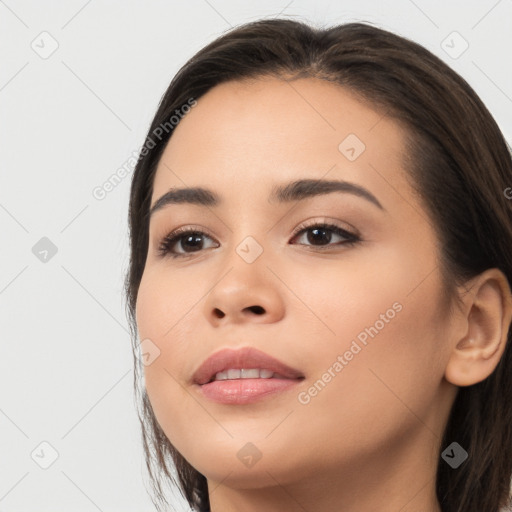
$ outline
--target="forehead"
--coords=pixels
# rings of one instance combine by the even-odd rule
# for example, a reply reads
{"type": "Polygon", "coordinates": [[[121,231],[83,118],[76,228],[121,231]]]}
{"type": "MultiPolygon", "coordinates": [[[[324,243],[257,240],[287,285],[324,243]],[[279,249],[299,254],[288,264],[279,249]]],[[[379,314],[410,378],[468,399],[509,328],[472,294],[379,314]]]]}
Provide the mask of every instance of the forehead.
{"type": "Polygon", "coordinates": [[[387,181],[387,195],[393,195],[393,186],[403,189],[405,185],[402,174],[403,132],[397,123],[340,86],[324,80],[309,78],[290,81],[274,78],[263,78],[244,82],[234,81],[218,85],[201,97],[175,128],[159,163],[153,187],[153,202],[170,188],[207,184],[224,195],[262,192],[266,194],[273,184],[304,178],[347,179],[381,189],[387,181]]]}

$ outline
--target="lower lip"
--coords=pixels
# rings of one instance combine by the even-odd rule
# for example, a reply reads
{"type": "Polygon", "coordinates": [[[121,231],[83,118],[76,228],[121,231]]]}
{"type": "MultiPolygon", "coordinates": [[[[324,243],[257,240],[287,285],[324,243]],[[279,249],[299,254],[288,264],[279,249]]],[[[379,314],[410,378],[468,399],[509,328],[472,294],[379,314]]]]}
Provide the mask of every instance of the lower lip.
{"type": "Polygon", "coordinates": [[[215,381],[199,386],[202,394],[212,401],[225,404],[243,404],[252,403],[274,394],[285,390],[299,383],[302,379],[279,379],[275,378],[265,379],[236,379],[215,381]]]}

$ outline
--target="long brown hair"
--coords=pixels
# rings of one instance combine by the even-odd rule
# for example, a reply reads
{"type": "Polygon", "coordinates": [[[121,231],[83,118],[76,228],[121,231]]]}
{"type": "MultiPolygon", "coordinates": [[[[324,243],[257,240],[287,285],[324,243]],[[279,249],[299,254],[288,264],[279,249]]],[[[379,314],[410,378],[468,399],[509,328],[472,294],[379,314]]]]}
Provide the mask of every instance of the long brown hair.
{"type": "MultiPolygon", "coordinates": [[[[193,509],[202,512],[210,510],[206,478],[192,467],[170,443],[157,422],[145,389],[138,389],[142,374],[135,311],[136,300],[148,250],[149,209],[155,172],[166,143],[172,135],[172,128],[160,132],[174,112],[219,84],[227,81],[272,76],[287,79],[314,77],[328,80],[345,88],[404,127],[408,142],[404,159],[411,183],[420,196],[437,232],[441,250],[441,271],[448,299],[457,301],[455,287],[489,268],[498,267],[512,284],[512,207],[503,190],[512,185],[512,157],[505,140],[492,116],[468,83],[440,59],[415,42],[366,23],[351,23],[319,29],[302,22],[285,19],[270,19],[246,23],[227,32],[196,53],[174,76],[157,109],[133,175],[129,207],[130,261],[125,284],[135,366],[134,379],[146,462],[153,488],[153,503],[162,511],[167,503],[162,483],[170,483],[181,492],[193,509]]],[[[512,350],[509,329],[506,349],[495,371],[482,382],[459,389],[442,440],[443,449],[455,440],[470,454],[468,460],[457,469],[452,469],[440,456],[436,476],[436,490],[443,512],[495,512],[510,504],[509,493],[512,470],[512,350]]]]}

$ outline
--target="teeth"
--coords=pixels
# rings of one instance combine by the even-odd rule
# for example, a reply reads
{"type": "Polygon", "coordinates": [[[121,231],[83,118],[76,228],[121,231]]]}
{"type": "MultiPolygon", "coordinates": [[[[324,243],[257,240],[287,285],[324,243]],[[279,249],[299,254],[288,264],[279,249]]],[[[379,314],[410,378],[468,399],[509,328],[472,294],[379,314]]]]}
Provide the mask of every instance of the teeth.
{"type": "Polygon", "coordinates": [[[228,369],[227,372],[227,378],[230,379],[236,379],[241,378],[241,370],[237,369],[228,369]]]}
{"type": "Polygon", "coordinates": [[[265,369],[229,369],[222,372],[218,372],[215,376],[213,380],[243,379],[254,378],[262,378],[266,379],[271,378],[275,375],[272,371],[265,369]]]}

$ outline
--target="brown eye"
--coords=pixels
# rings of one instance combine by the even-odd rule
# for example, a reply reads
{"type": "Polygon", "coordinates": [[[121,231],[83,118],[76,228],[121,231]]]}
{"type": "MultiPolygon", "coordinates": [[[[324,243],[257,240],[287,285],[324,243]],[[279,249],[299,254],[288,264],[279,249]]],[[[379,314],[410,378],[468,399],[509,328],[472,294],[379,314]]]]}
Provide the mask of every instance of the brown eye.
{"type": "Polygon", "coordinates": [[[199,252],[205,248],[204,238],[212,240],[206,233],[197,230],[185,229],[181,228],[167,235],[162,241],[158,249],[158,252],[160,256],[170,255],[172,257],[180,257],[199,252]]]}
{"type": "Polygon", "coordinates": [[[307,243],[298,243],[301,245],[311,245],[315,247],[329,247],[333,245],[351,245],[361,240],[357,235],[351,233],[333,224],[319,223],[300,229],[294,238],[300,237],[305,237],[307,243]],[[339,237],[343,240],[337,243],[331,244],[333,238],[339,237]]]}

